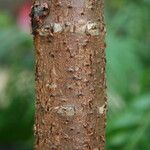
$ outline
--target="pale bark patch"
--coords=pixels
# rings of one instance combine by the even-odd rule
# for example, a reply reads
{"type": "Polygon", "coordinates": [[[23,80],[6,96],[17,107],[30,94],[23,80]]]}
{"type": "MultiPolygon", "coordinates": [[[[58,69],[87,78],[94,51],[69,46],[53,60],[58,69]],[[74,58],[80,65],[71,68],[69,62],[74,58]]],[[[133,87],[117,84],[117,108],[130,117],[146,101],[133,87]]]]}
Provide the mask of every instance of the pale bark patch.
{"type": "Polygon", "coordinates": [[[98,110],[99,114],[103,114],[105,111],[105,105],[104,105],[100,107],[98,107],[98,110]]]}
{"type": "Polygon", "coordinates": [[[58,33],[67,32],[75,33],[83,35],[85,34],[85,35],[87,34],[92,36],[96,36],[100,35],[99,22],[91,21],[89,21],[81,19],[77,23],[73,24],[68,22],[66,23],[52,23],[48,25],[43,26],[37,30],[40,36],[48,36],[52,34],[58,33]]]}
{"type": "Polygon", "coordinates": [[[55,109],[57,113],[58,114],[62,116],[66,116],[71,117],[75,115],[75,106],[73,105],[65,105],[67,106],[63,106],[55,107],[55,109]]]}

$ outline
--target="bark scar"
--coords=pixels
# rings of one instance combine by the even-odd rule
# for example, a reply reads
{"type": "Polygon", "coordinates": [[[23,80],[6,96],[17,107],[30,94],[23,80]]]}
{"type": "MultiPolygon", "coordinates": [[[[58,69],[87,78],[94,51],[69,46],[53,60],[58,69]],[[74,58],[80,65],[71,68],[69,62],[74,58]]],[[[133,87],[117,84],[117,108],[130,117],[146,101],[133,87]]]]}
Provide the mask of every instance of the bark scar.
{"type": "Polygon", "coordinates": [[[43,26],[44,23],[47,16],[48,16],[49,12],[50,11],[49,6],[46,2],[42,3],[36,1],[31,8],[31,13],[29,15],[31,18],[32,34],[33,34],[37,33],[37,29],[43,26]]]}

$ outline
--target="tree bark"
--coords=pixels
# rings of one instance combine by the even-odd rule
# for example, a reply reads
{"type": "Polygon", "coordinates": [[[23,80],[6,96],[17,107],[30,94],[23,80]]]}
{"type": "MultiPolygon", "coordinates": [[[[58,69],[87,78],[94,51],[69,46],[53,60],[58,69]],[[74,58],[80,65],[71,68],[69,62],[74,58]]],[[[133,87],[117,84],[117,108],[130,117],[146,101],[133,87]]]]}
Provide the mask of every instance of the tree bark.
{"type": "Polygon", "coordinates": [[[106,107],[107,103],[105,91],[106,87],[105,80],[105,44],[104,40],[105,34],[105,26],[103,16],[103,0],[34,0],[31,15],[32,27],[36,52],[36,115],[35,132],[36,140],[35,149],[38,150],[104,150],[105,142],[106,107]]]}

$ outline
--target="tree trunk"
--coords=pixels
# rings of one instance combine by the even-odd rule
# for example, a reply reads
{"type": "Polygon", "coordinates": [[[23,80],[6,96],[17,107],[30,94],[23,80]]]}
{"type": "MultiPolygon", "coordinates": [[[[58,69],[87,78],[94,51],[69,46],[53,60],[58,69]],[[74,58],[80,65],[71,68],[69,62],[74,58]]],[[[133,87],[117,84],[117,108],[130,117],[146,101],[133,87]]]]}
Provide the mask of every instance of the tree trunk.
{"type": "Polygon", "coordinates": [[[32,7],[31,16],[32,26],[36,51],[36,117],[35,130],[36,140],[35,149],[38,150],[103,150],[105,143],[106,106],[107,104],[105,91],[106,87],[105,80],[105,44],[104,40],[105,32],[105,26],[103,20],[103,0],[35,0],[32,7]]]}

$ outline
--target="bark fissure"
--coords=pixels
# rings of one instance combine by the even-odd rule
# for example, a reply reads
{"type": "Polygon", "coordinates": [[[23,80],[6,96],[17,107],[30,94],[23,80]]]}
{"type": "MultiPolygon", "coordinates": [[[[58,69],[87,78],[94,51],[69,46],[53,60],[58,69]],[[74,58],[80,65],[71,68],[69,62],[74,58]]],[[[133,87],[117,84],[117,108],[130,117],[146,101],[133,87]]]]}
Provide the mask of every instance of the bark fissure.
{"type": "Polygon", "coordinates": [[[106,111],[107,103],[105,89],[106,89],[105,78],[105,46],[104,37],[106,32],[103,17],[103,0],[35,0],[32,8],[31,15],[32,26],[36,51],[36,110],[35,133],[36,138],[35,149],[38,150],[103,150],[105,143],[105,133],[106,111]]]}

